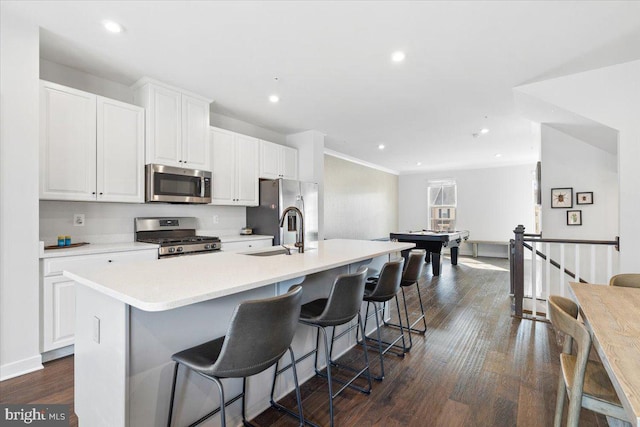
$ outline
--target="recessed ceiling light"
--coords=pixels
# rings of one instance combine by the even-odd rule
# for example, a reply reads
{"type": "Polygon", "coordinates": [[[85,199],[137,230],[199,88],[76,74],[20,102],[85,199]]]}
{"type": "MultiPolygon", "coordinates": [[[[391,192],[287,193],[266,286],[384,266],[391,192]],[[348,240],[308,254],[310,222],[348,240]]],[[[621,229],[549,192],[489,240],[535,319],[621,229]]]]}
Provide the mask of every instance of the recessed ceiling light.
{"type": "Polygon", "coordinates": [[[384,150],[385,146],[384,144],[379,144],[378,147],[379,150],[384,150]]]}
{"type": "Polygon", "coordinates": [[[391,58],[393,62],[403,62],[406,56],[404,52],[400,51],[397,51],[392,54],[391,58]]]}
{"type": "Polygon", "coordinates": [[[416,162],[418,163],[415,165],[420,166],[422,165],[422,162],[416,162]]]}
{"type": "Polygon", "coordinates": [[[113,21],[107,20],[106,19],[103,23],[104,28],[110,32],[115,33],[120,33],[124,31],[124,29],[121,24],[118,23],[113,21]]]}
{"type": "Polygon", "coordinates": [[[273,95],[269,96],[269,101],[273,103],[275,103],[279,102],[279,97],[276,95],[273,95]]]}
{"type": "Polygon", "coordinates": [[[483,134],[487,134],[489,131],[489,129],[485,128],[484,128],[480,130],[480,133],[483,134]]]}
{"type": "Polygon", "coordinates": [[[499,153],[495,154],[496,159],[497,158],[500,158],[502,155],[499,153]]]}

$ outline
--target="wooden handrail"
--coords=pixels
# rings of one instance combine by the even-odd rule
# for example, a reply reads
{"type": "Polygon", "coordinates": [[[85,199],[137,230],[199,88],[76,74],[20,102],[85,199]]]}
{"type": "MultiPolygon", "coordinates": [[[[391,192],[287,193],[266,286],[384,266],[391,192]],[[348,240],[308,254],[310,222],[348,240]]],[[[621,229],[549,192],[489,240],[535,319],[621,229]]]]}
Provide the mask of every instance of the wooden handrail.
{"type": "Polygon", "coordinates": [[[615,246],[619,245],[619,239],[610,241],[606,240],[586,240],[566,239],[562,239],[532,238],[523,238],[523,241],[529,242],[554,243],[579,244],[605,245],[615,246]]]}

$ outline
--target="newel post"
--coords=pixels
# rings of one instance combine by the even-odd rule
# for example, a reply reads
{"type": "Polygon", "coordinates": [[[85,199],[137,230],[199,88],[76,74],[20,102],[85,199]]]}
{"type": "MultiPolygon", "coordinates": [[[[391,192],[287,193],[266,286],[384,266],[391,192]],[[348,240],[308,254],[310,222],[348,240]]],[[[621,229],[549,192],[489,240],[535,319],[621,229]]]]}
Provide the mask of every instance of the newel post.
{"type": "Polygon", "coordinates": [[[524,237],[525,227],[522,225],[518,225],[513,232],[515,236],[514,241],[513,255],[511,261],[511,290],[514,296],[514,310],[513,315],[517,317],[522,317],[523,313],[524,283],[524,237]]]}

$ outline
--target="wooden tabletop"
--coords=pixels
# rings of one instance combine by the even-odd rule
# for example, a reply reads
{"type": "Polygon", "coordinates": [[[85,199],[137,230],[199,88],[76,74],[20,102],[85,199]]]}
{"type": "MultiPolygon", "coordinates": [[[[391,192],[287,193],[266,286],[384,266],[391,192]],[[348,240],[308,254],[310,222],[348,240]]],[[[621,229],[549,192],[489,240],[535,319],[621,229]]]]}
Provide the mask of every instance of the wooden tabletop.
{"type": "Polygon", "coordinates": [[[626,411],[634,426],[640,427],[640,289],[580,283],[570,283],[570,287],[578,302],[581,313],[592,333],[594,345],[610,377],[620,399],[626,411]]]}

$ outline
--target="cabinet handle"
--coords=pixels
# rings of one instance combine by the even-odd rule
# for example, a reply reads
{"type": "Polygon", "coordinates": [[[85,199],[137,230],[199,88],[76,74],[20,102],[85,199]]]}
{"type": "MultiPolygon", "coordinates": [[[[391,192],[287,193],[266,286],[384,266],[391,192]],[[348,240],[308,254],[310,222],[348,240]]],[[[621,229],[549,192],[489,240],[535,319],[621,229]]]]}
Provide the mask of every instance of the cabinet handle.
{"type": "Polygon", "coordinates": [[[99,195],[103,195],[103,192],[100,192],[99,195]]]}
{"type": "Polygon", "coordinates": [[[96,193],[97,192],[92,192],[92,195],[95,195],[96,193]]]}
{"type": "Polygon", "coordinates": [[[108,262],[111,263],[114,261],[110,259],[109,258],[108,262]]]}

